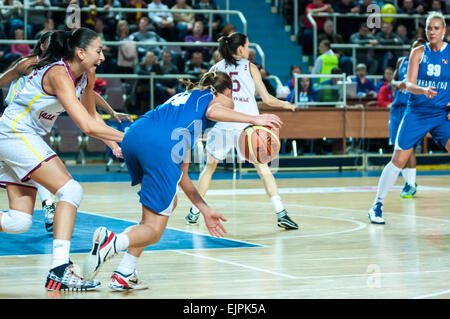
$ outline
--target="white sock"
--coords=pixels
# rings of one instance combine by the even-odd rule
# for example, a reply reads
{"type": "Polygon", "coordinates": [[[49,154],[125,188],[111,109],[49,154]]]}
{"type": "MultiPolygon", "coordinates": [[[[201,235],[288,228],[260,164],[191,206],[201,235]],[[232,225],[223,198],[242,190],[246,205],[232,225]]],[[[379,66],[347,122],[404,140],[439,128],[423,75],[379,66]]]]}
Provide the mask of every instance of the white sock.
{"type": "Polygon", "coordinates": [[[40,185],[38,185],[37,189],[39,197],[41,201],[41,203],[48,200],[52,200],[53,202],[52,194],[47,189],[40,185]]]}
{"type": "Polygon", "coordinates": [[[51,269],[52,269],[61,265],[69,263],[70,241],[68,240],[58,239],[54,239],[53,241],[53,245],[52,262],[51,269]]]}
{"type": "Polygon", "coordinates": [[[129,275],[129,274],[133,273],[136,268],[136,264],[138,259],[139,258],[132,255],[131,254],[125,253],[120,264],[119,265],[117,269],[117,271],[125,275],[129,275]]]}
{"type": "Polygon", "coordinates": [[[408,178],[407,182],[410,186],[414,186],[415,188],[416,180],[416,168],[407,168],[408,172],[407,174],[408,178]]]}
{"type": "Polygon", "coordinates": [[[284,210],[284,207],[282,202],[280,196],[272,196],[271,199],[271,201],[275,210],[276,213],[280,212],[284,210]]]}
{"type": "Polygon", "coordinates": [[[390,189],[394,184],[401,170],[401,169],[397,167],[390,161],[385,167],[383,171],[379,180],[377,193],[376,198],[374,204],[378,202],[383,203],[385,197],[390,189]]]}
{"type": "Polygon", "coordinates": [[[200,213],[199,209],[195,206],[193,204],[192,206],[192,211],[195,215],[196,214],[200,213]]]}
{"type": "Polygon", "coordinates": [[[405,183],[408,183],[409,179],[409,172],[407,168],[405,168],[401,170],[401,173],[405,181],[405,183]]]}
{"type": "Polygon", "coordinates": [[[128,248],[129,244],[129,240],[128,236],[124,233],[121,233],[117,235],[116,246],[117,253],[128,248]]]}

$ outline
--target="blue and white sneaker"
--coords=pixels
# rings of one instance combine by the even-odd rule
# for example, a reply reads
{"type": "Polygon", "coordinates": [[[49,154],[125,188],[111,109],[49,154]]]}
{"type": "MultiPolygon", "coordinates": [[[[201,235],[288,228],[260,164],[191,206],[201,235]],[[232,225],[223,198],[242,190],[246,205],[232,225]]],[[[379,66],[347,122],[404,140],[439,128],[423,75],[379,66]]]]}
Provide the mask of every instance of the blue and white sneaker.
{"type": "Polygon", "coordinates": [[[377,202],[377,203],[373,205],[368,214],[369,219],[371,223],[376,224],[385,224],[385,222],[382,216],[382,208],[383,204],[379,202],[377,202]]]}
{"type": "Polygon", "coordinates": [[[415,184],[415,186],[410,185],[407,183],[406,183],[403,189],[400,194],[400,197],[405,198],[413,198],[417,191],[417,184],[415,184]]]}

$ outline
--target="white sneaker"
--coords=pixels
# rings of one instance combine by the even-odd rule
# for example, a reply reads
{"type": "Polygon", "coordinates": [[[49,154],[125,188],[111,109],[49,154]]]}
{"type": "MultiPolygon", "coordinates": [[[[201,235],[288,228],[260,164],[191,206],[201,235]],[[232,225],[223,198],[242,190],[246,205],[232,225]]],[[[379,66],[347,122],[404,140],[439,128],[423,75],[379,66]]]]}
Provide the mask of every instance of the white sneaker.
{"type": "Polygon", "coordinates": [[[118,254],[118,252],[116,249],[116,243],[117,237],[113,232],[108,230],[104,227],[98,227],[94,233],[93,238],[93,246],[90,252],[86,258],[83,267],[83,277],[87,280],[92,280],[96,276],[104,262],[118,254]]]}
{"type": "Polygon", "coordinates": [[[369,219],[371,223],[376,224],[385,224],[385,222],[382,216],[382,206],[383,204],[379,202],[377,202],[377,203],[373,205],[368,214],[369,219]]]}
{"type": "Polygon", "coordinates": [[[118,271],[114,271],[111,277],[111,280],[108,286],[112,289],[116,291],[122,291],[135,290],[146,289],[148,288],[148,284],[141,280],[137,276],[137,271],[135,270],[134,272],[128,275],[124,275],[118,271]]]}

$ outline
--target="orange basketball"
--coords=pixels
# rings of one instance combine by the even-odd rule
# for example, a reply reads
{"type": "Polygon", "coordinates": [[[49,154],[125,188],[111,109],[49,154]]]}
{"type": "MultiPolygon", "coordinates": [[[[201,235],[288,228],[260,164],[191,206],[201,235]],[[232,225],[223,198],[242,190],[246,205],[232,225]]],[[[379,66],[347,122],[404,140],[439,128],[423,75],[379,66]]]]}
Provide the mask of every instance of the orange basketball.
{"type": "Polygon", "coordinates": [[[249,162],[257,164],[263,164],[271,162],[279,153],[280,147],[280,140],[277,132],[266,126],[248,126],[241,134],[239,138],[239,149],[241,153],[249,162]]]}

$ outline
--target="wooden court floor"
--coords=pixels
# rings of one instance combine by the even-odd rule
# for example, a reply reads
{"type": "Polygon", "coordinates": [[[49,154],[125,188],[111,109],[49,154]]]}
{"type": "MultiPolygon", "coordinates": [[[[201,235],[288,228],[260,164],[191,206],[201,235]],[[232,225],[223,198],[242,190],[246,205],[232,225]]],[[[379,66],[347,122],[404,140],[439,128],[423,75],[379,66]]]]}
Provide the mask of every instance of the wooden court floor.
{"type": "MultiPolygon", "coordinates": [[[[262,247],[217,249],[180,249],[144,252],[138,264],[139,276],[150,284],[150,289],[125,293],[112,292],[107,286],[111,273],[120,262],[121,255],[107,262],[97,277],[103,284],[97,292],[49,294],[43,287],[50,263],[50,255],[0,256],[0,298],[65,298],[88,299],[97,298],[170,299],[265,298],[275,299],[382,298],[450,298],[450,175],[417,176],[419,189],[415,199],[400,199],[399,194],[403,181],[400,176],[395,188],[389,193],[384,206],[385,225],[373,225],[368,222],[367,212],[374,199],[378,177],[277,179],[281,196],[290,215],[300,226],[300,230],[286,231],[278,228],[269,198],[265,194],[260,180],[216,180],[212,182],[211,191],[206,197],[207,202],[226,217],[227,238],[260,245],[262,247]]],[[[83,183],[84,197],[80,211],[132,221],[139,221],[141,211],[136,192],[127,182],[108,183],[83,183]]],[[[185,195],[180,191],[178,206],[167,227],[189,232],[208,234],[202,219],[198,225],[186,225],[183,218],[190,206],[185,195]]],[[[0,189],[0,209],[7,209],[6,192],[0,189]]],[[[71,254],[72,262],[82,265],[85,254],[71,254]]]]}

